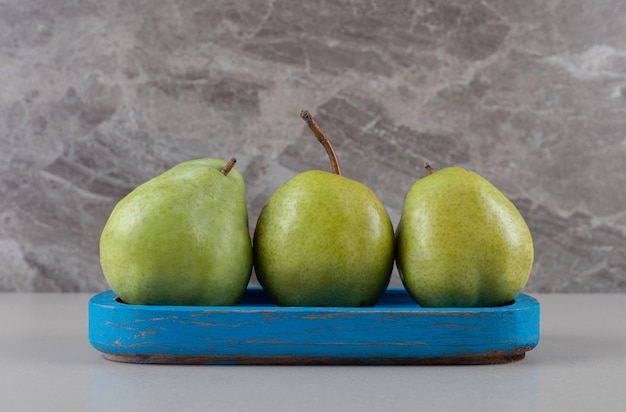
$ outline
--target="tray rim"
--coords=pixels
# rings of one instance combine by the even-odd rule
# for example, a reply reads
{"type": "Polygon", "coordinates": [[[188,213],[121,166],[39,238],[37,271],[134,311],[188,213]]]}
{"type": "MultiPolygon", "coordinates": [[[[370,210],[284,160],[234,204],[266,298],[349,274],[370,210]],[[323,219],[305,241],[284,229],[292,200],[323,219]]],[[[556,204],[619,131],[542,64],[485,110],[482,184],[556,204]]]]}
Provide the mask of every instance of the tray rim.
{"type": "MultiPolygon", "coordinates": [[[[537,299],[530,295],[522,292],[517,295],[513,302],[500,306],[458,307],[423,307],[412,301],[408,304],[396,305],[381,305],[380,302],[371,307],[348,307],[328,306],[324,307],[278,306],[272,303],[256,305],[245,303],[246,294],[239,304],[230,306],[217,306],[201,305],[193,306],[171,305],[143,305],[129,304],[118,301],[115,294],[111,289],[97,293],[89,299],[89,304],[109,306],[122,309],[161,312],[242,312],[263,311],[304,312],[336,313],[347,312],[355,313],[398,312],[405,311],[431,313],[485,313],[511,311],[527,309],[524,305],[538,303],[537,299]]],[[[403,287],[389,287],[383,295],[395,294],[409,295],[403,287]]],[[[246,293],[265,293],[260,286],[248,286],[246,293]]]]}

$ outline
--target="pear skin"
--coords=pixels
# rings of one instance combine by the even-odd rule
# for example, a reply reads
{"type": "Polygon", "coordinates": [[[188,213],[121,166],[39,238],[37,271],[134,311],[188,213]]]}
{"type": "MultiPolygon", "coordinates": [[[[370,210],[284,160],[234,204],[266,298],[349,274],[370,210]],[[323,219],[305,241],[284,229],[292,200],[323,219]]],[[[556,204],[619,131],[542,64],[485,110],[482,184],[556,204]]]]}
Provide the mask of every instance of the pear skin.
{"type": "Polygon", "coordinates": [[[393,226],[383,205],[373,192],[363,184],[336,174],[315,170],[298,174],[275,191],[262,209],[254,233],[254,258],[256,275],[260,283],[278,306],[341,306],[346,307],[373,306],[385,291],[389,282],[394,260],[394,237],[393,226]]]}
{"type": "Polygon", "coordinates": [[[221,171],[227,164],[225,160],[204,158],[182,163],[137,187],[115,206],[102,232],[100,242],[100,256],[102,271],[111,288],[125,303],[165,305],[235,305],[246,291],[252,269],[252,251],[248,223],[245,185],[241,173],[234,167],[225,174],[221,171]]]}
{"type": "Polygon", "coordinates": [[[511,303],[527,282],[533,265],[534,251],[531,233],[524,219],[512,202],[492,184],[474,172],[458,167],[450,167],[435,172],[415,182],[407,193],[403,210],[396,232],[396,261],[404,286],[416,302],[425,307],[463,307],[498,306],[511,303]]]}

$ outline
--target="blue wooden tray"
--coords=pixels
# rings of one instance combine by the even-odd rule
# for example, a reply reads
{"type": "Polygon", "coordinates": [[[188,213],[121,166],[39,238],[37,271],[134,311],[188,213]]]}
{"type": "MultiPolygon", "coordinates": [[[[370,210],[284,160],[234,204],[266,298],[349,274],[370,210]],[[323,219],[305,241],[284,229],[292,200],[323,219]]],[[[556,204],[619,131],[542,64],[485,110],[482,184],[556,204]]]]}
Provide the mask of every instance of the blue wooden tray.
{"type": "Polygon", "coordinates": [[[539,340],[540,307],[538,301],[529,295],[520,294],[511,305],[488,308],[422,308],[413,301],[403,288],[389,288],[376,306],[369,308],[303,307],[276,307],[260,287],[249,287],[242,301],[237,306],[153,306],[123,304],[111,291],[99,293],[89,301],[89,338],[91,343],[106,359],[124,362],[182,364],[330,364],[487,364],[504,363],[523,359],[526,353],[537,345],[539,340]]]}

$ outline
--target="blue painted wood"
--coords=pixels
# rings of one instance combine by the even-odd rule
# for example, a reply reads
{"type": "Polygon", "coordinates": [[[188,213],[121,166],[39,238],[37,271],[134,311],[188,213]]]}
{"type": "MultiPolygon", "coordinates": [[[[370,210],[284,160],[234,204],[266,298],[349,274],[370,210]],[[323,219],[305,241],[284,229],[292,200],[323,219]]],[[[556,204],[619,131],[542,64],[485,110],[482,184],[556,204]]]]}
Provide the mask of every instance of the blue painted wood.
{"type": "Polygon", "coordinates": [[[226,307],[155,306],[130,305],[119,302],[112,291],[97,294],[89,301],[89,340],[109,360],[146,363],[238,364],[460,364],[464,363],[477,364],[502,363],[520,359],[539,343],[540,306],[535,298],[521,293],[511,305],[489,308],[422,308],[413,301],[403,288],[389,288],[376,306],[369,308],[330,308],[275,307],[260,287],[250,287],[239,305],[226,307]]]}

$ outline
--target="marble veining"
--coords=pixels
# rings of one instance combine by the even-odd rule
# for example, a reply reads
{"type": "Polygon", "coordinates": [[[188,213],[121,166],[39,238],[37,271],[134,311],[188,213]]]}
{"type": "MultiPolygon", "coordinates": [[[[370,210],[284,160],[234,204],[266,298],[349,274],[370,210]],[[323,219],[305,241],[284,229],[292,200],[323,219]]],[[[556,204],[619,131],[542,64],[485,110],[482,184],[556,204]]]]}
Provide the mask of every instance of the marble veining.
{"type": "MultiPolygon", "coordinates": [[[[308,108],[333,141],[345,175],[369,185],[383,200],[396,226],[409,185],[423,175],[422,165],[427,159],[436,169],[458,164],[482,174],[512,199],[529,223],[535,241],[536,259],[527,292],[626,292],[626,16],[626,3],[616,0],[588,1],[537,0],[513,2],[503,0],[362,2],[268,0],[243,2],[7,0],[0,5],[0,291],[99,291],[108,288],[99,268],[98,242],[101,229],[116,202],[137,185],[181,161],[202,156],[226,158],[236,156],[247,183],[251,231],[265,201],[279,185],[297,173],[312,168],[330,170],[326,155],[297,113],[308,108]]],[[[401,285],[396,271],[391,285],[401,285]]]]}

